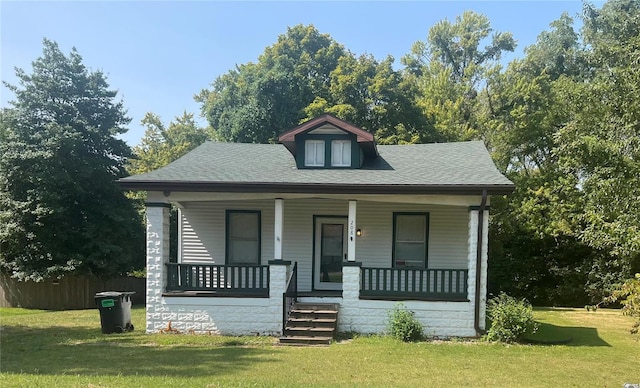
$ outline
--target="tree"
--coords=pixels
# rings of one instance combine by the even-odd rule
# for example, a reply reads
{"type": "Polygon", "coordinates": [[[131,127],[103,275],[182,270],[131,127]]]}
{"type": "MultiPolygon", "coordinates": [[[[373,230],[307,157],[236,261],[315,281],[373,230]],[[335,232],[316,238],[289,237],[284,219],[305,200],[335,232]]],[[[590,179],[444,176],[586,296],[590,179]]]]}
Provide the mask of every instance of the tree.
{"type": "Polygon", "coordinates": [[[640,333],[640,273],[636,273],[634,278],[629,279],[616,289],[614,291],[611,296],[607,300],[607,302],[620,302],[622,305],[622,311],[624,315],[630,316],[635,320],[630,330],[631,334],[636,334],[640,333]]]}
{"type": "Polygon", "coordinates": [[[29,74],[16,68],[19,86],[5,84],[16,95],[10,115],[3,115],[4,139],[0,145],[0,267],[16,278],[37,280],[71,273],[110,277],[142,266],[144,261],[144,233],[138,213],[115,184],[115,180],[126,175],[124,165],[130,154],[129,146],[114,136],[125,132],[129,121],[122,103],[115,100],[116,92],[111,90],[102,72],[88,70],[82,63],[82,59],[75,49],[66,57],[56,43],[45,39],[42,56],[33,62],[33,72],[29,74]]]}
{"type": "Polygon", "coordinates": [[[444,20],[439,22],[429,30],[427,41],[417,41],[412,47],[411,52],[402,59],[408,73],[412,75],[420,91],[417,103],[445,139],[450,141],[476,139],[480,137],[481,131],[477,116],[479,105],[478,96],[486,85],[489,76],[499,70],[499,60],[503,51],[514,51],[516,44],[510,33],[492,33],[489,20],[486,16],[467,10],[462,16],[457,17],[455,23],[444,20]],[[483,48],[479,45],[489,39],[490,43],[483,48]]]}
{"type": "Polygon", "coordinates": [[[568,83],[562,90],[563,98],[572,108],[573,119],[560,130],[557,136],[559,144],[557,151],[561,172],[578,176],[578,188],[582,203],[577,219],[580,225],[579,238],[594,249],[608,252],[608,260],[594,264],[591,276],[609,291],[616,285],[640,270],[640,160],[640,49],[640,3],[636,0],[616,0],[605,3],[600,10],[587,5],[583,17],[584,25],[582,34],[586,48],[583,57],[588,70],[585,75],[587,82],[568,83]]]}
{"type": "Polygon", "coordinates": [[[329,35],[321,34],[315,27],[299,25],[288,29],[286,34],[280,36],[274,45],[267,47],[256,63],[243,64],[216,79],[210,89],[205,89],[195,98],[202,104],[202,112],[216,132],[216,136],[223,141],[266,143],[276,141],[279,134],[299,124],[305,116],[304,109],[317,98],[328,98],[330,73],[337,65],[339,58],[347,54],[343,46],[334,41],[329,35]]]}
{"type": "Polygon", "coordinates": [[[379,62],[372,55],[363,55],[357,58],[352,55],[345,55],[338,59],[338,66],[330,72],[329,97],[317,97],[305,108],[306,120],[325,113],[330,113],[375,134],[379,142],[385,144],[428,142],[439,140],[431,126],[414,102],[415,90],[411,90],[411,84],[404,81],[402,73],[393,69],[394,58],[390,56],[379,62]]]}
{"type": "Polygon", "coordinates": [[[133,148],[134,157],[129,162],[128,171],[132,174],[140,174],[154,170],[164,166],[184,155],[207,140],[211,139],[212,135],[210,130],[198,127],[192,114],[185,112],[170,123],[168,127],[163,124],[160,117],[154,113],[148,112],[141,122],[147,129],[139,145],[133,148]]]}
{"type": "Polygon", "coordinates": [[[499,199],[492,201],[493,218],[490,230],[492,241],[490,256],[489,287],[493,293],[502,290],[527,298],[537,304],[584,305],[592,300],[585,287],[590,265],[600,255],[577,238],[576,212],[580,205],[580,198],[576,189],[577,176],[560,171],[556,152],[558,131],[571,119],[571,114],[559,91],[560,86],[580,77],[580,66],[577,56],[579,48],[577,35],[573,29],[573,20],[566,15],[551,23],[551,30],[542,32],[534,45],[526,48],[526,58],[511,61],[506,71],[491,78],[483,102],[484,137],[498,166],[516,185],[516,191],[505,200],[499,199]]]}
{"type": "Polygon", "coordinates": [[[492,227],[493,239],[490,276],[502,286],[512,287],[518,292],[527,289],[544,303],[573,304],[595,303],[615,289],[617,285],[640,269],[640,215],[637,204],[640,197],[640,134],[639,73],[637,59],[640,52],[640,2],[623,0],[607,2],[600,10],[587,5],[583,16],[584,24],[580,37],[574,32],[571,19],[565,15],[552,24],[552,30],[541,34],[536,45],[526,49],[526,58],[512,62],[505,73],[493,79],[485,108],[489,131],[485,134],[499,166],[517,185],[516,192],[506,201],[492,201],[495,218],[492,227]],[[549,295],[544,278],[552,284],[562,284],[562,294],[549,295]]]}

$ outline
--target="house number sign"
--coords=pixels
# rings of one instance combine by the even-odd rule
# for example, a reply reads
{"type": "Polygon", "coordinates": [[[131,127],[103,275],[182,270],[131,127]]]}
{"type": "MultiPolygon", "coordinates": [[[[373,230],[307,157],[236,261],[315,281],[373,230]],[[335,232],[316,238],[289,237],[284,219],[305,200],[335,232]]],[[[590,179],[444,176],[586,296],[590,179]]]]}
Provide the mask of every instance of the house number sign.
{"type": "Polygon", "coordinates": [[[349,225],[349,237],[350,241],[353,241],[355,236],[355,222],[352,220],[349,225]]]}

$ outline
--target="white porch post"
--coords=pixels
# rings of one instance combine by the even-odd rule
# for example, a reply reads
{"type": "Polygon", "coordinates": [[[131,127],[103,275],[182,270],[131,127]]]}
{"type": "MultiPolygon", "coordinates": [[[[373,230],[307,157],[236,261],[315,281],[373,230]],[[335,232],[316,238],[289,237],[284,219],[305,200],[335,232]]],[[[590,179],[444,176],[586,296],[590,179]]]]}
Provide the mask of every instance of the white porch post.
{"type": "Polygon", "coordinates": [[[350,200],[348,210],[348,233],[347,258],[349,262],[354,262],[356,258],[356,233],[357,225],[356,221],[357,205],[357,201],[353,200],[350,200]]]}
{"type": "Polygon", "coordinates": [[[169,232],[170,234],[169,221],[170,206],[168,203],[156,202],[148,202],[146,205],[146,244],[147,249],[146,258],[146,267],[147,271],[146,284],[146,333],[156,332],[162,325],[162,295],[167,284],[167,274],[166,265],[169,261],[169,232]]]}
{"type": "Polygon", "coordinates": [[[470,209],[469,212],[468,235],[468,288],[467,292],[470,305],[473,306],[475,302],[476,272],[476,261],[477,237],[478,214],[478,210],[470,209]]]}
{"type": "Polygon", "coordinates": [[[282,246],[283,226],[284,214],[283,199],[279,198],[275,199],[274,230],[274,260],[282,260],[282,246]]]}
{"type": "MultiPolygon", "coordinates": [[[[347,316],[359,316],[359,305],[361,262],[356,262],[356,238],[357,222],[356,218],[357,208],[357,201],[350,199],[348,210],[348,232],[347,257],[348,261],[343,266],[343,285],[341,313],[347,316]]],[[[347,324],[341,320],[339,330],[344,331],[353,330],[352,323],[347,324]]]]}
{"type": "Polygon", "coordinates": [[[473,206],[469,211],[468,238],[468,298],[472,307],[475,303],[476,287],[479,287],[480,293],[479,292],[480,299],[479,320],[478,324],[481,329],[485,329],[486,306],[487,292],[487,276],[488,242],[488,226],[489,210],[483,211],[482,240],[481,253],[480,284],[476,285],[476,272],[478,233],[479,209],[473,206]]]}
{"type": "Polygon", "coordinates": [[[485,330],[486,314],[487,288],[488,251],[488,237],[489,215],[489,211],[485,210],[483,213],[482,238],[481,255],[481,272],[480,295],[481,304],[480,305],[480,318],[479,325],[481,329],[485,330]]]}

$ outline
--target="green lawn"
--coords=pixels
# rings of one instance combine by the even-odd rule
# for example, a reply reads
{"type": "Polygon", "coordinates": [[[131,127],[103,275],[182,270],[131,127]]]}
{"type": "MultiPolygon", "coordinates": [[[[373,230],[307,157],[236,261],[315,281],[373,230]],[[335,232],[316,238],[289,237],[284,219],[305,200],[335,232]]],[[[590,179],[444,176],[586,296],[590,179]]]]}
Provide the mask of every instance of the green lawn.
{"type": "Polygon", "coordinates": [[[625,382],[640,383],[640,342],[629,334],[630,320],[614,310],[600,310],[596,313],[577,309],[538,309],[535,314],[542,327],[533,340],[573,341],[562,345],[507,345],[470,341],[427,342],[406,344],[382,337],[362,337],[336,343],[328,347],[307,348],[274,346],[276,339],[261,337],[230,337],[162,334],[146,336],[141,330],[144,326],[144,308],[134,308],[132,315],[136,331],[132,333],[101,335],[98,310],[53,312],[17,309],[0,309],[1,339],[0,387],[47,387],[69,386],[80,387],[126,387],[309,386],[351,386],[358,385],[381,386],[571,386],[622,387],[625,382]]]}

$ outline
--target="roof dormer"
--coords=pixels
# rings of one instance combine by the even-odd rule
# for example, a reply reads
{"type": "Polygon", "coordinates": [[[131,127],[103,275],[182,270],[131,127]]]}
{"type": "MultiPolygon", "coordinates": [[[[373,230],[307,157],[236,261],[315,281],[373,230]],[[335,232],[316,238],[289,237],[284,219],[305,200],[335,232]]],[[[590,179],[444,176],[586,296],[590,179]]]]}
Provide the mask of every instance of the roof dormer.
{"type": "Polygon", "coordinates": [[[297,168],[328,168],[353,169],[360,168],[366,160],[375,159],[378,155],[374,138],[372,134],[351,124],[330,115],[325,114],[302,124],[295,128],[282,134],[279,138],[279,142],[287,148],[296,159],[297,168]]]}

